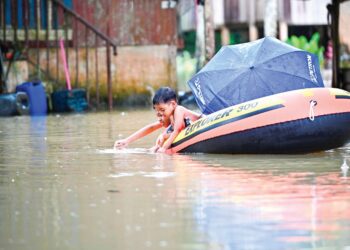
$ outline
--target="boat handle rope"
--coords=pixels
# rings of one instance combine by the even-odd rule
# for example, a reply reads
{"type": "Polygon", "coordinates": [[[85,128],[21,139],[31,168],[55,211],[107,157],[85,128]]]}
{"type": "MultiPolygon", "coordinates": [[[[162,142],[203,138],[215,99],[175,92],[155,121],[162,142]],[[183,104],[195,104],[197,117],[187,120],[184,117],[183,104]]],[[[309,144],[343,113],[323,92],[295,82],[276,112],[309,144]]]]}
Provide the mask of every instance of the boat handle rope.
{"type": "Polygon", "coordinates": [[[317,104],[317,101],[313,100],[311,100],[310,103],[309,115],[309,119],[312,121],[314,121],[315,117],[314,110],[314,106],[318,105],[317,104]]]}

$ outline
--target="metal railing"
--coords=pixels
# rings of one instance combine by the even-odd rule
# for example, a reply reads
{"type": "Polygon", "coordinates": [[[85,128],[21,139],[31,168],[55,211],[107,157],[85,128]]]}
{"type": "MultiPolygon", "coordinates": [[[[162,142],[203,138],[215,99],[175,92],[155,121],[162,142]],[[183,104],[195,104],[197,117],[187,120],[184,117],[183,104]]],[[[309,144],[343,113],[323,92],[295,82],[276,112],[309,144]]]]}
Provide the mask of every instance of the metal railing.
{"type": "MultiPolygon", "coordinates": [[[[81,65],[79,54],[79,50],[85,47],[85,71],[86,87],[88,91],[88,101],[90,98],[89,89],[91,80],[90,76],[95,74],[96,102],[98,106],[100,102],[100,86],[99,82],[101,77],[99,67],[100,66],[98,49],[102,47],[106,47],[106,77],[108,101],[108,106],[111,111],[113,107],[111,64],[111,49],[113,50],[113,54],[117,56],[117,46],[115,42],[91,24],[85,19],[73,10],[64,5],[61,0],[0,0],[0,45],[10,47],[20,48],[24,54],[30,50],[37,52],[30,58],[27,57],[28,61],[35,65],[38,76],[45,71],[48,79],[54,79],[58,84],[60,71],[59,60],[59,40],[64,39],[65,47],[75,51],[75,66],[70,59],[69,63],[69,68],[74,69],[75,74],[73,82],[76,88],[79,78],[79,69],[81,65]],[[52,73],[52,66],[50,60],[54,49],[56,73],[52,73]],[[46,48],[46,54],[45,65],[43,65],[40,55],[40,51],[46,48]],[[89,61],[89,53],[94,53],[94,65],[90,65],[89,61]],[[92,67],[94,67],[94,74],[91,73],[92,67]]],[[[69,50],[66,50],[68,59],[69,50]]]]}

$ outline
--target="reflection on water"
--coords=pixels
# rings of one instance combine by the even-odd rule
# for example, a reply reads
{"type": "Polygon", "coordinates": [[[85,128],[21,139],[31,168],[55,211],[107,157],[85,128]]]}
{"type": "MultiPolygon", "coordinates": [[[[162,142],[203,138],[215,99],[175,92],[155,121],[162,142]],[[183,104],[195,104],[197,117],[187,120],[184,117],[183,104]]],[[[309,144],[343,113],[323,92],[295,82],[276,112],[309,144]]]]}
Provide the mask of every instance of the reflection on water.
{"type": "MultiPolygon", "coordinates": [[[[339,172],[316,172],[312,169],[305,169],[296,162],[299,159],[287,158],[280,158],[271,157],[269,161],[257,161],[249,168],[250,162],[226,163],[217,159],[214,164],[205,164],[187,159],[181,159],[179,165],[190,165],[191,169],[184,174],[185,178],[189,180],[197,179],[196,185],[199,185],[194,213],[198,220],[199,229],[205,232],[211,240],[219,242],[230,249],[235,249],[239,246],[253,246],[253,249],[283,249],[287,246],[292,249],[301,248],[320,248],[328,245],[330,249],[341,242],[349,244],[350,215],[349,190],[349,180],[340,179],[339,172]],[[290,160],[294,161],[295,167],[300,166],[300,170],[282,169],[275,166],[291,165],[290,160]]],[[[313,168],[317,168],[317,159],[314,159],[313,168]]]]}
{"type": "Polygon", "coordinates": [[[203,154],[181,155],[166,155],[149,153],[147,149],[154,143],[157,134],[139,141],[124,150],[113,150],[112,146],[115,139],[126,136],[155,118],[151,111],[55,115],[44,117],[13,117],[0,119],[0,249],[350,249],[350,196],[349,167],[350,147],[308,155],[209,155],[203,154]]]}

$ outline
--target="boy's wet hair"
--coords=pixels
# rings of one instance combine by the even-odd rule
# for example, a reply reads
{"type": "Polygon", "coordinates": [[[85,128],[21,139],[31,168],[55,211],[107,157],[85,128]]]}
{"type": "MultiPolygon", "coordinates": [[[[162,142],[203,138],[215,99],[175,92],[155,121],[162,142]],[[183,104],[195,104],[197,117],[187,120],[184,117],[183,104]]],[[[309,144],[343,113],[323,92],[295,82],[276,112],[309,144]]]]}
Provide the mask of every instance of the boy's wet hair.
{"type": "Polygon", "coordinates": [[[177,101],[177,96],[175,91],[169,87],[163,87],[159,89],[158,89],[155,94],[153,98],[153,105],[164,103],[168,103],[167,102],[172,100],[177,101]]]}

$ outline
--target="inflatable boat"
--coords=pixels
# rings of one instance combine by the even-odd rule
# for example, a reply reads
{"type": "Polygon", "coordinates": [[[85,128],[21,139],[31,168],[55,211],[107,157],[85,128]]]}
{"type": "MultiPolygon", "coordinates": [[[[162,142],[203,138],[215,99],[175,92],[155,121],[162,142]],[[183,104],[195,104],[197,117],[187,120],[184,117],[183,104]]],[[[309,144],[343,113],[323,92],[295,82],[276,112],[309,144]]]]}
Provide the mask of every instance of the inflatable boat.
{"type": "Polygon", "coordinates": [[[308,88],[281,93],[257,99],[226,108],[206,116],[196,121],[181,131],[174,141],[167,153],[211,153],[244,154],[309,153],[341,147],[350,141],[350,92],[333,88],[308,88]]]}

